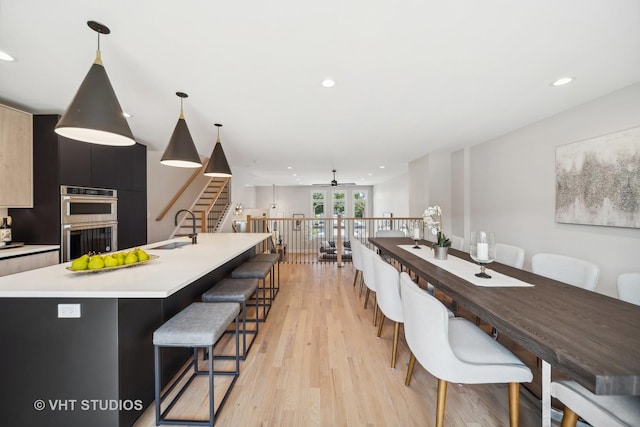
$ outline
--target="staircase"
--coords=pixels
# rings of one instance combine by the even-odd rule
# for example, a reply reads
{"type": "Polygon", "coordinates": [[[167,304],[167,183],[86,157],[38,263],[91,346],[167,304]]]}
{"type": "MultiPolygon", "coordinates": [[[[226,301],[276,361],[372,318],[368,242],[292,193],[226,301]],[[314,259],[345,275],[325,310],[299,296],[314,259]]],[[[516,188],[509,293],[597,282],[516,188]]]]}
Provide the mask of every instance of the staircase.
{"type": "MultiPolygon", "coordinates": [[[[191,210],[195,215],[195,227],[197,232],[216,232],[221,224],[221,220],[226,214],[230,206],[229,187],[229,178],[223,178],[213,177],[209,182],[202,192],[200,196],[192,206],[191,210]]],[[[192,219],[190,215],[186,215],[180,223],[174,236],[186,236],[192,232],[193,228],[192,219]]]]}

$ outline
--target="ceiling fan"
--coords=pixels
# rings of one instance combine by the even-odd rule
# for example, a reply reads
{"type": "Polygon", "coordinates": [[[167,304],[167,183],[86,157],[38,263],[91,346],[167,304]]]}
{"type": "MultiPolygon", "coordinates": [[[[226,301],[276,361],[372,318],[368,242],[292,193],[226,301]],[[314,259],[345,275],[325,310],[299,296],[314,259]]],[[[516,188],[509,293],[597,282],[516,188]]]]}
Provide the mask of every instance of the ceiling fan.
{"type": "Polygon", "coordinates": [[[347,183],[341,182],[339,183],[336,179],[336,170],[334,169],[332,170],[333,174],[333,178],[330,182],[329,184],[322,183],[318,184],[313,184],[311,185],[318,186],[333,186],[331,187],[340,186],[351,186],[358,185],[355,183],[347,183]]]}

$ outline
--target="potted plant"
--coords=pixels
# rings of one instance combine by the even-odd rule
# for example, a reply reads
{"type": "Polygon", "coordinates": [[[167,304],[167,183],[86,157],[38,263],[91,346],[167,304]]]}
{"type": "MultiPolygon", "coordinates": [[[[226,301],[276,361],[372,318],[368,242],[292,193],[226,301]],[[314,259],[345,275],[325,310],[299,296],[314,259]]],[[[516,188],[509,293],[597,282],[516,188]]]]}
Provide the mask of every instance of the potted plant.
{"type": "Polygon", "coordinates": [[[435,206],[426,208],[423,214],[423,219],[425,224],[436,237],[435,241],[432,245],[434,252],[434,258],[439,259],[447,259],[448,248],[451,246],[451,242],[442,231],[442,225],[441,208],[438,206],[435,206]]]}

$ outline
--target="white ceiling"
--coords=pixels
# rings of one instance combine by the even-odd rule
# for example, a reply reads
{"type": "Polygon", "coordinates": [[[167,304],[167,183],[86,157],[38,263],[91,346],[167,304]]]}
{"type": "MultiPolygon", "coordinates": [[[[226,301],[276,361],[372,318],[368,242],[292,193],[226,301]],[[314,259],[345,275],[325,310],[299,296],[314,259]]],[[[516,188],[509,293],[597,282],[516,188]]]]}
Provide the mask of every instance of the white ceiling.
{"type": "Polygon", "coordinates": [[[101,37],[102,59],[123,109],[134,116],[128,120],[137,140],[152,150],[164,150],[179,116],[178,90],[189,94],[184,107],[187,122],[202,158],[210,155],[215,141],[215,123],[222,123],[221,140],[233,171],[251,173],[253,185],[295,185],[298,177],[303,184],[330,181],[335,167],[338,181],[371,185],[406,171],[408,162],[437,149],[480,143],[634,83],[640,80],[640,0],[559,0],[517,1],[510,0],[406,1],[357,0],[313,2],[294,0],[266,1],[173,0],[0,0],[0,48],[16,56],[16,63],[0,62],[0,100],[35,113],[63,113],[95,58],[98,37],[85,23],[92,19],[109,26],[112,34],[101,37]],[[568,86],[553,88],[549,83],[567,74],[577,79],[568,86]],[[328,90],[319,84],[326,76],[336,79],[336,86],[328,90]]]}

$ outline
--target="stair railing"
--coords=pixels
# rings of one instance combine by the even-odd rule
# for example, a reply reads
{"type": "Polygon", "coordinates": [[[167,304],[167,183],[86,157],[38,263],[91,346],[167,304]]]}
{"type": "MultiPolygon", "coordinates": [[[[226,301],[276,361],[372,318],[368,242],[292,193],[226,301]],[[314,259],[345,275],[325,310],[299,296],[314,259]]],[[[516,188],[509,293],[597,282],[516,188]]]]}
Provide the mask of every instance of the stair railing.
{"type": "Polygon", "coordinates": [[[203,174],[208,164],[209,158],[204,158],[203,164],[200,168],[196,169],[190,177],[176,193],[166,206],[156,218],[156,221],[161,221],[166,215],[177,201],[183,194],[195,179],[202,174],[203,174]]]}

